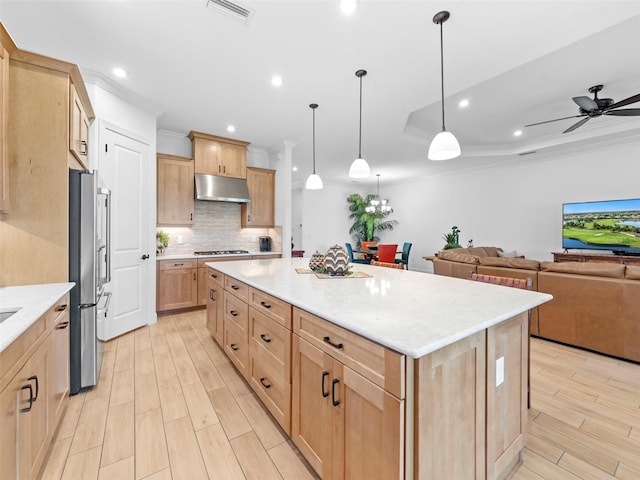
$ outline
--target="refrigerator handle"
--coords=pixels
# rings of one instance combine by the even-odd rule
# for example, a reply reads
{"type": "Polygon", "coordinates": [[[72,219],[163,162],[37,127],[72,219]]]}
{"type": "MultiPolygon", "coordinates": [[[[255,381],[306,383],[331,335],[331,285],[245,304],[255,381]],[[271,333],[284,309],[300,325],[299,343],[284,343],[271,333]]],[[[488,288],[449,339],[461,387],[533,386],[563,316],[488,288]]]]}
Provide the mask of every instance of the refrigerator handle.
{"type": "Polygon", "coordinates": [[[106,256],[106,283],[109,283],[111,280],[111,193],[110,191],[105,195],[106,217],[106,256]]]}

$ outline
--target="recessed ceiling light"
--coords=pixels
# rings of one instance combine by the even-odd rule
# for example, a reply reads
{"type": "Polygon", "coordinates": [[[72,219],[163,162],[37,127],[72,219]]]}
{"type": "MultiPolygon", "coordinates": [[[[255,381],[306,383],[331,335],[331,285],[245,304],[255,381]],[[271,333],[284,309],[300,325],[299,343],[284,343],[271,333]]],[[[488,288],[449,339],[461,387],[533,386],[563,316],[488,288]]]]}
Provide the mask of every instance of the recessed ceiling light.
{"type": "Polygon", "coordinates": [[[523,132],[521,130],[517,130],[515,131],[514,131],[513,135],[517,137],[522,135],[523,132]]]}
{"type": "Polygon", "coordinates": [[[116,77],[121,78],[126,78],[128,74],[127,73],[125,70],[119,67],[114,67],[116,68],[113,68],[112,72],[116,77]]]}
{"type": "Polygon", "coordinates": [[[271,81],[272,85],[278,87],[282,85],[283,83],[283,78],[277,75],[273,75],[275,76],[272,76],[271,81]]]}
{"type": "Polygon", "coordinates": [[[298,171],[298,167],[297,166],[293,166],[292,169],[294,172],[298,171]]]}
{"type": "Polygon", "coordinates": [[[228,125],[227,127],[227,131],[230,132],[235,132],[235,126],[231,125],[228,125]]]}
{"type": "Polygon", "coordinates": [[[342,12],[346,15],[350,15],[355,12],[356,8],[357,8],[357,4],[356,0],[342,0],[340,5],[342,12]]]}
{"type": "Polygon", "coordinates": [[[461,108],[465,108],[470,105],[468,104],[470,103],[468,99],[464,99],[459,101],[458,106],[461,108]]]}

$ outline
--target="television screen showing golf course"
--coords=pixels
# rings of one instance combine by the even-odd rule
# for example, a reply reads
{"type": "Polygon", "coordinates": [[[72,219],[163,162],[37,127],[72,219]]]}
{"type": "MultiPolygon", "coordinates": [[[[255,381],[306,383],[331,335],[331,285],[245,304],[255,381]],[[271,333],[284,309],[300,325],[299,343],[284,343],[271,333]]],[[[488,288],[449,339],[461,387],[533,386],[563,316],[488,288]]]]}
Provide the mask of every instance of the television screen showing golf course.
{"type": "Polygon", "coordinates": [[[563,248],[570,249],[597,249],[610,250],[631,253],[640,253],[640,198],[630,200],[621,200],[575,203],[568,203],[563,205],[563,248]]]}

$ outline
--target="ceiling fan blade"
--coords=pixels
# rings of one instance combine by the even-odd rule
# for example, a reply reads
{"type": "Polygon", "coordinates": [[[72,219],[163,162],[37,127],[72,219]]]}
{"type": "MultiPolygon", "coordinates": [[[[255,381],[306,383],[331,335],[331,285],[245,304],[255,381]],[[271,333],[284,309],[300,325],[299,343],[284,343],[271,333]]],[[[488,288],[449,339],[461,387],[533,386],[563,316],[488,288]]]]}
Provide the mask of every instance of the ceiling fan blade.
{"type": "Polygon", "coordinates": [[[598,104],[592,99],[588,97],[584,96],[577,97],[572,97],[573,101],[581,108],[586,111],[598,110],[598,104]]]}
{"type": "Polygon", "coordinates": [[[634,103],[640,101],[640,93],[615,103],[607,108],[606,110],[610,110],[613,109],[634,103]]]}
{"type": "Polygon", "coordinates": [[[584,118],[573,125],[561,133],[568,133],[573,131],[581,126],[587,122],[591,117],[587,116],[588,117],[584,118]]]}
{"type": "Polygon", "coordinates": [[[558,121],[573,118],[583,117],[587,115],[586,114],[583,114],[579,115],[575,115],[556,119],[552,120],[545,121],[532,124],[525,125],[524,127],[528,127],[533,126],[544,124],[558,121]]]}
{"type": "Polygon", "coordinates": [[[640,116],[640,108],[633,108],[629,109],[626,109],[612,110],[604,112],[605,115],[624,116],[640,116]]]}

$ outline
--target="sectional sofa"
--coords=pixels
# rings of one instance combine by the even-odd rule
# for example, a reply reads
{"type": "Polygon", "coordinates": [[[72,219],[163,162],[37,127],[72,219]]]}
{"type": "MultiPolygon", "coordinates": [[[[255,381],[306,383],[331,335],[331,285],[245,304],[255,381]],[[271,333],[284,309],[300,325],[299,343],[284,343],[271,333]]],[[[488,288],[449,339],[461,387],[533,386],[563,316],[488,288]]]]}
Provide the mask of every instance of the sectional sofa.
{"type": "Polygon", "coordinates": [[[433,261],[435,274],[464,278],[468,277],[470,272],[516,278],[530,278],[534,290],[551,294],[555,299],[531,311],[530,334],[640,363],[640,266],[609,263],[571,262],[542,262],[521,258],[501,257],[504,253],[499,247],[476,247],[448,250],[440,253],[433,261]]]}

